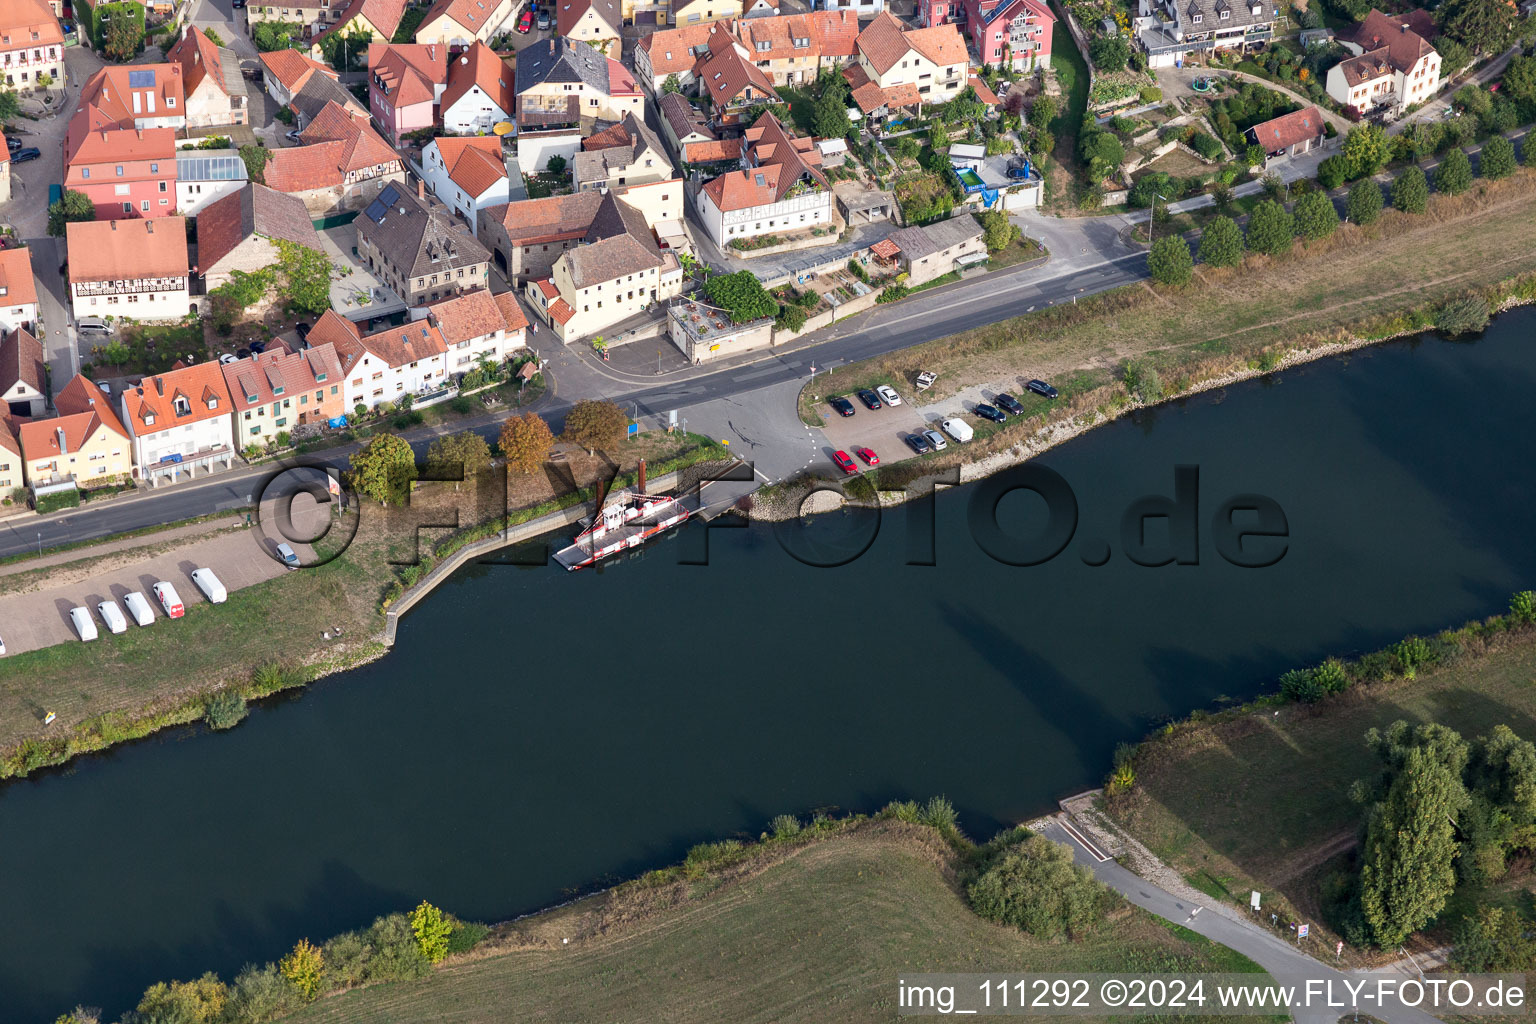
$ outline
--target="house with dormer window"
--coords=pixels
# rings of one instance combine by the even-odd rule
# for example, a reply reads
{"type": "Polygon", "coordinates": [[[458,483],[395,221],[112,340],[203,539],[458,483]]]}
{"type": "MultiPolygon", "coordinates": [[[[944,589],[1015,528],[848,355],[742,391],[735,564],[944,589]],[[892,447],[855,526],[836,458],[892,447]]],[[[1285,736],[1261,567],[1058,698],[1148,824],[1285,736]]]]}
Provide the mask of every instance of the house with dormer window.
{"type": "Polygon", "coordinates": [[[1340,37],[1341,43],[1355,55],[1329,69],[1325,84],[1328,95],[1340,104],[1351,107],[1364,114],[1383,108],[1398,114],[1431,98],[1441,87],[1440,56],[1428,40],[1416,30],[1409,16],[1390,16],[1373,9],[1350,35],[1340,37]]]}
{"type": "Polygon", "coordinates": [[[983,64],[1026,72],[1050,66],[1051,42],[1055,17],[1044,0],[965,0],[961,13],[965,32],[983,64]]]}
{"type": "Polygon", "coordinates": [[[231,398],[219,364],[210,361],[189,366],[178,362],[166,373],[148,376],[122,393],[121,420],[132,439],[135,475],[156,485],[220,468],[229,468],[235,455],[231,398]]]}
{"type": "MultiPolygon", "coordinates": [[[[733,240],[826,226],[834,220],[834,196],[820,168],[821,156],[812,139],[795,137],[770,113],[764,113],[744,134],[743,169],[731,171],[706,182],[695,199],[700,219],[715,244],[724,250],[733,240]]],[[[837,232],[830,232],[827,241],[837,241],[837,232]]]]}
{"type": "Polygon", "coordinates": [[[1138,44],[1147,52],[1149,65],[1153,67],[1173,66],[1176,62],[1191,54],[1210,54],[1220,50],[1246,51],[1261,48],[1274,37],[1277,22],[1282,19],[1279,0],[1139,0],[1139,12],[1134,27],[1138,44]]]}

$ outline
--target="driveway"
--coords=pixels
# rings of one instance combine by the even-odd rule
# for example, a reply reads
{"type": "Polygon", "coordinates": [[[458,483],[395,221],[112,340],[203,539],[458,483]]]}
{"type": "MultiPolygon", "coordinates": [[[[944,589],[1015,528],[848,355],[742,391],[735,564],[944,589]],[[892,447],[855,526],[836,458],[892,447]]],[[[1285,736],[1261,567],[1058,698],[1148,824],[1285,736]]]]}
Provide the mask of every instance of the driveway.
{"type": "MultiPolygon", "coordinates": [[[[1159,85],[1164,89],[1165,97],[1170,99],[1175,95],[1194,96],[1205,96],[1193,92],[1190,86],[1195,78],[1211,76],[1254,83],[1283,95],[1305,107],[1315,103],[1305,95],[1271,80],[1232,70],[1217,70],[1195,67],[1179,68],[1158,68],[1156,74],[1159,85]]],[[[1319,113],[1341,133],[1345,134],[1352,125],[1347,119],[1320,106],[1319,113]]]]}
{"type": "Polygon", "coordinates": [[[1413,114],[1390,125],[1387,129],[1388,134],[1398,134],[1413,124],[1441,119],[1453,101],[1455,91],[1465,84],[1483,85],[1499,76],[1513,57],[1521,52],[1522,44],[1518,43],[1493,60],[1471,77],[1453,88],[1443,88],[1438,97],[1426,103],[1413,114]]]}

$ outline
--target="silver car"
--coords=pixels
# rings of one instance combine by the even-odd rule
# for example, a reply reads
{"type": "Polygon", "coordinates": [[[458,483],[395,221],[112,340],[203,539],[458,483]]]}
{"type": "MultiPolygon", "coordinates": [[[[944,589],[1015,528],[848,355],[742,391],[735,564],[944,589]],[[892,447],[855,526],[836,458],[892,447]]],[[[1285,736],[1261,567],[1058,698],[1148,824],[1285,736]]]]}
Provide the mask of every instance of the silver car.
{"type": "Polygon", "coordinates": [[[941,451],[947,448],[947,441],[939,431],[931,429],[923,430],[923,436],[928,442],[934,451],[941,451]]]}
{"type": "Polygon", "coordinates": [[[880,398],[889,406],[897,406],[901,404],[901,399],[895,390],[891,387],[887,385],[881,385],[875,389],[880,398]]]}

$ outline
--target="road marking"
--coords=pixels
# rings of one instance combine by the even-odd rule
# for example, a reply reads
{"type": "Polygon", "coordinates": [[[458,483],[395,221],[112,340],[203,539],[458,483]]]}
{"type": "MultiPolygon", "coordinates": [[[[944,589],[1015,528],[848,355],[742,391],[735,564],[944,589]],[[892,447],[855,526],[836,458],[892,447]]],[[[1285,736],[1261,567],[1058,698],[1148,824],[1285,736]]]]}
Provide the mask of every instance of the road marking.
{"type": "Polygon", "coordinates": [[[1059,822],[1064,831],[1101,864],[1112,859],[1084,836],[1064,818],[1058,818],[1059,822]]]}

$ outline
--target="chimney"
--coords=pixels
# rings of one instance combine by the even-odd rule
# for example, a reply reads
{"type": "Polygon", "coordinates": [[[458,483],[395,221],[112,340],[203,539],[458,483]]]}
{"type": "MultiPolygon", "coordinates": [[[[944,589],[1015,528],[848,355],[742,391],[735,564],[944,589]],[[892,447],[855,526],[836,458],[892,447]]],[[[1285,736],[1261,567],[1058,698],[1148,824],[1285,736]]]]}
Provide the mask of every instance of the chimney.
{"type": "Polygon", "coordinates": [[[57,443],[60,454],[67,454],[66,435],[63,428],[56,428],[57,443]]]}
{"type": "Polygon", "coordinates": [[[117,220],[108,221],[111,225],[110,230],[115,231],[117,230],[117,220]]]}
{"type": "Polygon", "coordinates": [[[146,229],[147,233],[152,234],[153,232],[153,219],[146,219],[146,229]]]}
{"type": "Polygon", "coordinates": [[[424,182],[418,178],[417,181],[417,196],[419,200],[424,202],[425,193],[424,192],[424,182]]]}
{"type": "Polygon", "coordinates": [[[157,395],[163,397],[164,393],[163,384],[163,377],[157,376],[154,380],[157,395]]]}
{"type": "Polygon", "coordinates": [[[644,496],[647,492],[646,464],[642,457],[639,462],[637,484],[638,493],[644,496]]]}

